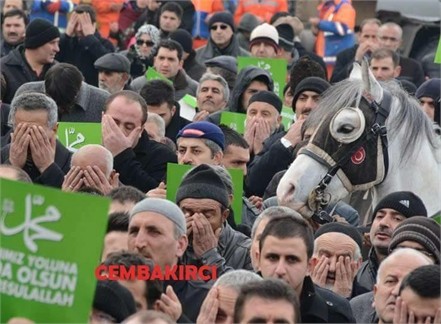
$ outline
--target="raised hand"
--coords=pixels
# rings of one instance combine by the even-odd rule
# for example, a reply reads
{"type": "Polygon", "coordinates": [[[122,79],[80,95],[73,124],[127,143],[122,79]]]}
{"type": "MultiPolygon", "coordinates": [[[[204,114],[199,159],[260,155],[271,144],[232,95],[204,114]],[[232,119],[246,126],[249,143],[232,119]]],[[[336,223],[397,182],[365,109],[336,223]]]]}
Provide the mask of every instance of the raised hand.
{"type": "Polygon", "coordinates": [[[19,168],[23,168],[26,162],[29,144],[30,144],[30,138],[29,125],[25,123],[19,123],[11,134],[11,142],[9,156],[9,162],[14,166],[19,168]]]}
{"type": "Polygon", "coordinates": [[[194,250],[196,256],[199,258],[205,253],[212,249],[217,247],[220,234],[222,228],[219,228],[214,232],[211,225],[207,219],[203,214],[199,213],[195,213],[193,216],[192,226],[193,238],[192,246],[194,250]]]}
{"type": "Polygon", "coordinates": [[[40,172],[43,173],[50,165],[54,163],[55,159],[55,153],[56,141],[55,136],[49,137],[48,136],[43,128],[44,127],[34,125],[29,128],[30,136],[30,142],[31,154],[33,162],[40,172]]]}

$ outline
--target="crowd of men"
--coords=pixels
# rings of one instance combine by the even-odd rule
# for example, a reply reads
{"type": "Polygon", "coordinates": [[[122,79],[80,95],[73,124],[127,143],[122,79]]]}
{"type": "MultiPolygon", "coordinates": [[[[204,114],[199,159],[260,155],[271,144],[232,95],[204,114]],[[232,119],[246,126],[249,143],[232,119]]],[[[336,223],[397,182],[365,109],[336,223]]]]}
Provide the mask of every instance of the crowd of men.
{"type": "MultiPolygon", "coordinates": [[[[109,197],[111,201],[101,263],[107,265],[161,267],[180,265],[213,266],[217,271],[218,280],[161,281],[155,280],[98,281],[90,316],[90,323],[397,323],[441,323],[440,265],[441,237],[439,224],[429,215],[424,201],[411,191],[396,191],[382,198],[371,208],[343,201],[328,207],[336,215],[333,222],[321,224],[291,209],[277,205],[276,189],[281,178],[315,130],[308,123],[308,116],[317,106],[323,94],[332,91],[332,85],[348,78],[355,63],[367,62],[377,81],[394,86],[420,106],[422,113],[433,125],[436,140],[440,140],[440,78],[431,78],[419,62],[399,54],[404,32],[398,24],[370,18],[361,23],[357,44],[341,50],[330,69],[329,60],[305,49],[299,38],[304,26],[299,19],[289,14],[286,1],[263,1],[266,5],[261,7],[239,0],[233,13],[220,1],[215,1],[196,32],[185,1],[89,1],[90,5],[66,1],[39,1],[47,16],[37,15],[34,7],[29,16],[17,1],[6,0],[2,10],[1,74],[1,140],[0,177],[57,188],[66,192],[78,192],[109,197]],[[101,124],[102,143],[84,145],[73,153],[57,139],[58,122],[87,122],[101,124]],[[271,72],[256,66],[237,67],[238,56],[286,60],[286,82],[282,99],[275,91],[275,83],[271,72]],[[191,166],[177,189],[175,202],[167,200],[167,163],[191,166]],[[243,135],[221,122],[224,111],[243,115],[245,119],[243,135]],[[196,114],[188,120],[183,112],[183,99],[187,94],[196,97],[196,114]],[[235,192],[232,178],[227,169],[240,169],[243,174],[243,192],[235,192]],[[292,109],[296,117],[288,129],[281,123],[284,106],[292,109]],[[234,196],[241,201],[241,215],[232,206],[234,196]],[[162,78],[147,79],[149,69],[159,74],[162,78]],[[54,11],[61,14],[57,25],[53,20],[54,11]]],[[[330,21],[310,20],[319,32],[327,32],[330,21]]],[[[193,1],[196,12],[200,13],[205,1],[193,1]]]]}

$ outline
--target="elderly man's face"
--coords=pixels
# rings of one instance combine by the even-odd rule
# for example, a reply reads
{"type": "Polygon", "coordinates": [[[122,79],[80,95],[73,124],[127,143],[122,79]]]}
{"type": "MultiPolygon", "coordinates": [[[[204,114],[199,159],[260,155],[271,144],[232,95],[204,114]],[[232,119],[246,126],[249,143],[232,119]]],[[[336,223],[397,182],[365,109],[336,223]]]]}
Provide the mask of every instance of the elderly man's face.
{"type": "Polygon", "coordinates": [[[175,226],[173,222],[161,214],[153,212],[140,212],[131,218],[129,225],[128,250],[139,253],[145,257],[154,260],[152,261],[163,269],[167,265],[172,266],[177,264],[178,258],[182,256],[187,246],[187,241],[185,236],[175,238],[175,226]]]}
{"type": "Polygon", "coordinates": [[[216,45],[220,48],[224,48],[228,46],[230,43],[233,36],[233,31],[232,29],[229,25],[219,22],[213,24],[210,28],[210,32],[211,38],[215,45],[216,45]]]}
{"type": "Polygon", "coordinates": [[[374,304],[378,317],[385,323],[392,323],[395,307],[396,298],[398,298],[399,288],[404,277],[413,270],[421,266],[429,264],[429,261],[424,262],[424,259],[418,258],[395,258],[381,268],[382,271],[378,273],[378,277],[379,281],[375,284],[373,292],[374,292],[374,304]]]}
{"type": "Polygon", "coordinates": [[[112,71],[103,70],[99,71],[98,76],[99,88],[109,92],[111,94],[121,91],[124,87],[128,79],[128,75],[127,73],[112,71]]]}
{"type": "Polygon", "coordinates": [[[253,120],[264,121],[269,124],[271,130],[271,134],[279,127],[282,119],[279,112],[277,111],[275,107],[267,103],[255,101],[250,104],[247,109],[246,114],[246,123],[248,124],[253,120]]]}
{"type": "Polygon", "coordinates": [[[326,261],[328,265],[328,270],[325,284],[328,289],[332,289],[336,280],[337,262],[340,257],[346,258],[349,257],[351,261],[361,261],[360,251],[355,241],[347,235],[335,232],[331,232],[322,235],[317,238],[314,243],[314,253],[312,259],[313,271],[322,257],[326,257],[326,261]]]}
{"type": "MultiPolygon", "coordinates": [[[[218,201],[211,199],[187,198],[182,200],[178,205],[186,216],[187,223],[189,222],[189,219],[197,213],[202,214],[207,219],[211,226],[214,232],[220,228],[221,228],[223,223],[226,219],[228,215],[228,210],[223,210],[222,205],[218,201]]],[[[188,226],[191,224],[186,224],[188,226]]]]}
{"type": "Polygon", "coordinates": [[[204,143],[204,139],[196,138],[186,138],[180,137],[177,141],[177,155],[179,164],[185,164],[195,166],[202,164],[216,165],[220,164],[223,155],[218,153],[213,155],[209,147],[204,143]]]}
{"type": "Polygon", "coordinates": [[[209,113],[213,113],[222,109],[226,106],[228,98],[225,98],[222,84],[217,81],[213,80],[207,80],[202,82],[200,86],[200,90],[197,96],[197,104],[199,109],[208,111],[209,113]]]}

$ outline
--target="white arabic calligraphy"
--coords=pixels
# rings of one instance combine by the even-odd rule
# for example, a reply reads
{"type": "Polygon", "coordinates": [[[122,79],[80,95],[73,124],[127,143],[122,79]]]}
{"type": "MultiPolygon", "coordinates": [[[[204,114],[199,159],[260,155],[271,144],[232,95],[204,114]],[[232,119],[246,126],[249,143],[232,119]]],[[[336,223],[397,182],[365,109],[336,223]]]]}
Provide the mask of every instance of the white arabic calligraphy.
{"type": "Polygon", "coordinates": [[[25,218],[23,224],[19,225],[14,228],[9,228],[5,225],[7,216],[14,211],[13,205],[13,201],[5,199],[2,206],[8,206],[8,208],[3,208],[0,220],[0,232],[2,235],[11,236],[23,232],[24,243],[29,250],[34,253],[38,251],[38,247],[34,240],[62,241],[63,235],[38,225],[43,222],[57,222],[61,217],[59,210],[54,206],[48,206],[45,211],[45,215],[41,215],[32,219],[32,209],[33,205],[41,206],[44,202],[44,197],[37,195],[33,197],[32,194],[28,194],[25,199],[25,218]],[[34,233],[30,234],[31,229],[34,233]]]}
{"type": "Polygon", "coordinates": [[[65,131],[65,136],[66,148],[71,151],[74,152],[75,152],[79,149],[74,147],[75,146],[84,142],[85,140],[85,138],[83,134],[81,133],[77,133],[76,140],[75,140],[71,143],[69,143],[69,134],[75,134],[75,128],[71,128],[73,127],[69,128],[70,129],[66,128],[65,131]]]}

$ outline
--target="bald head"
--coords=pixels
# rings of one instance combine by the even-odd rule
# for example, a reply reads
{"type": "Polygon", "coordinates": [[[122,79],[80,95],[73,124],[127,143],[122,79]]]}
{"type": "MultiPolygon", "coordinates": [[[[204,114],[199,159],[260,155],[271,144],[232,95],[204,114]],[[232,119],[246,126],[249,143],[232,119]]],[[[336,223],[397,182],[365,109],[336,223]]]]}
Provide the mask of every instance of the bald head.
{"type": "Polygon", "coordinates": [[[0,167],[0,178],[25,182],[32,183],[31,179],[27,173],[21,169],[11,165],[5,164],[1,164],[0,167]]]}
{"type": "Polygon", "coordinates": [[[98,166],[107,178],[109,178],[113,169],[113,157],[110,151],[104,147],[100,145],[96,144],[90,144],[82,147],[76,152],[72,155],[71,168],[77,166],[84,170],[88,166],[98,166]]]}

